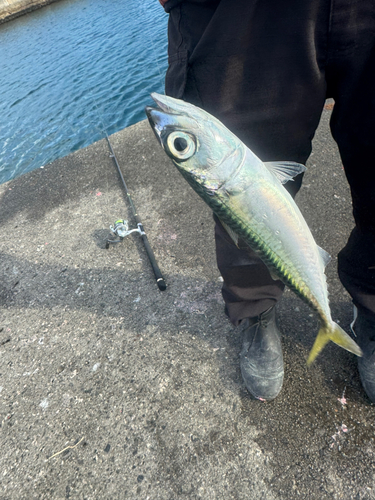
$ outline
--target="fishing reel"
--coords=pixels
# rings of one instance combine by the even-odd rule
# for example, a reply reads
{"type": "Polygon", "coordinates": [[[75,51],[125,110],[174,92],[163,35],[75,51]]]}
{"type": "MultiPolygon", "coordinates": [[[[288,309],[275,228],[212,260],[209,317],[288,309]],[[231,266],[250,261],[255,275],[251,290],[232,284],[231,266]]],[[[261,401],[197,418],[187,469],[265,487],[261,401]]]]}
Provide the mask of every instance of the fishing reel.
{"type": "Polygon", "coordinates": [[[109,238],[106,241],[106,249],[108,249],[111,244],[115,244],[123,241],[125,237],[132,233],[138,233],[141,235],[145,235],[142,224],[140,223],[137,224],[137,228],[131,229],[129,231],[128,221],[126,220],[120,219],[115,222],[113,226],[111,224],[109,228],[113,235],[117,237],[117,239],[109,238]]]}

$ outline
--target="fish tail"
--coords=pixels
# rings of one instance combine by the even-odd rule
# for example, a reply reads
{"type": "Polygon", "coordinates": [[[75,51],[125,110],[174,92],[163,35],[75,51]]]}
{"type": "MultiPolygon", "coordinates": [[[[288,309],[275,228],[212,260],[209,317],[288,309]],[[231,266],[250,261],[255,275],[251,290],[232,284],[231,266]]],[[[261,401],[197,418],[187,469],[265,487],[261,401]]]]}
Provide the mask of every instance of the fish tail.
{"type": "Polygon", "coordinates": [[[338,345],[343,348],[353,353],[358,356],[362,356],[362,352],[360,348],[348,334],[337,324],[333,322],[334,323],[328,324],[324,324],[319,331],[314,344],[311,350],[307,362],[307,366],[311,365],[317,356],[322,350],[325,346],[330,340],[338,345]]]}

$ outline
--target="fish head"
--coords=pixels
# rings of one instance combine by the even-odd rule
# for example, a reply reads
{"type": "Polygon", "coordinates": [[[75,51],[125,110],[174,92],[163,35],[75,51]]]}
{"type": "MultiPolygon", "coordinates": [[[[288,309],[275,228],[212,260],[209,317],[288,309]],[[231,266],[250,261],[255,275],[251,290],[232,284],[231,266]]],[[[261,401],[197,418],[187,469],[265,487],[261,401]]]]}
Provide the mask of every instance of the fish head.
{"type": "Polygon", "coordinates": [[[245,154],[245,148],[241,141],[233,134],[218,120],[203,110],[189,103],[170,97],[154,93],[150,95],[158,107],[146,107],[145,111],[151,126],[159,142],[166,153],[186,179],[200,195],[208,194],[212,195],[220,188],[236,169],[245,154]]]}

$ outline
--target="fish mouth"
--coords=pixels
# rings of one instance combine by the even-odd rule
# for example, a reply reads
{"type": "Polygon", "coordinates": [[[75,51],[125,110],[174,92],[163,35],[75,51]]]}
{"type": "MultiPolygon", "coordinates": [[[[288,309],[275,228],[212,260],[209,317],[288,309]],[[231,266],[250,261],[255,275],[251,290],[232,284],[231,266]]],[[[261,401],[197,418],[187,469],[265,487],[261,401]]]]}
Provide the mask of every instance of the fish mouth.
{"type": "Polygon", "coordinates": [[[151,96],[157,106],[146,106],[145,111],[149,121],[152,126],[160,126],[163,122],[167,122],[167,116],[176,115],[181,114],[175,108],[173,101],[177,101],[175,99],[155,93],[152,93],[151,96]]]}
{"type": "Polygon", "coordinates": [[[179,126],[179,118],[182,114],[178,108],[183,108],[176,99],[166,96],[161,95],[156,93],[152,93],[151,96],[157,106],[158,107],[150,106],[146,106],[145,110],[148,120],[155,135],[163,148],[162,132],[168,129],[179,126]]]}
{"type": "Polygon", "coordinates": [[[159,143],[163,146],[161,135],[163,128],[161,124],[160,110],[156,108],[150,106],[146,106],[145,109],[146,114],[150,125],[159,143]]]}
{"type": "Polygon", "coordinates": [[[163,111],[168,114],[182,114],[187,111],[185,109],[186,105],[183,101],[164,95],[160,94],[153,92],[155,93],[151,93],[151,97],[157,105],[158,109],[163,111]]]}

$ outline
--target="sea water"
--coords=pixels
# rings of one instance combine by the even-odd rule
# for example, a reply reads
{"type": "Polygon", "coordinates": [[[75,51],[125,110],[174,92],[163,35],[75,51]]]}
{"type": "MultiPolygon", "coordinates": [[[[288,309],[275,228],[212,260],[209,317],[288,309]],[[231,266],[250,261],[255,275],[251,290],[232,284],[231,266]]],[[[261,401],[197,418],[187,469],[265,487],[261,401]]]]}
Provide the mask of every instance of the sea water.
{"type": "Polygon", "coordinates": [[[164,93],[164,79],[167,63],[167,16],[157,0],[62,0],[0,26],[0,183],[39,167],[88,145],[108,135],[146,118],[143,106],[153,103],[149,96],[152,91],[164,93]]]}

